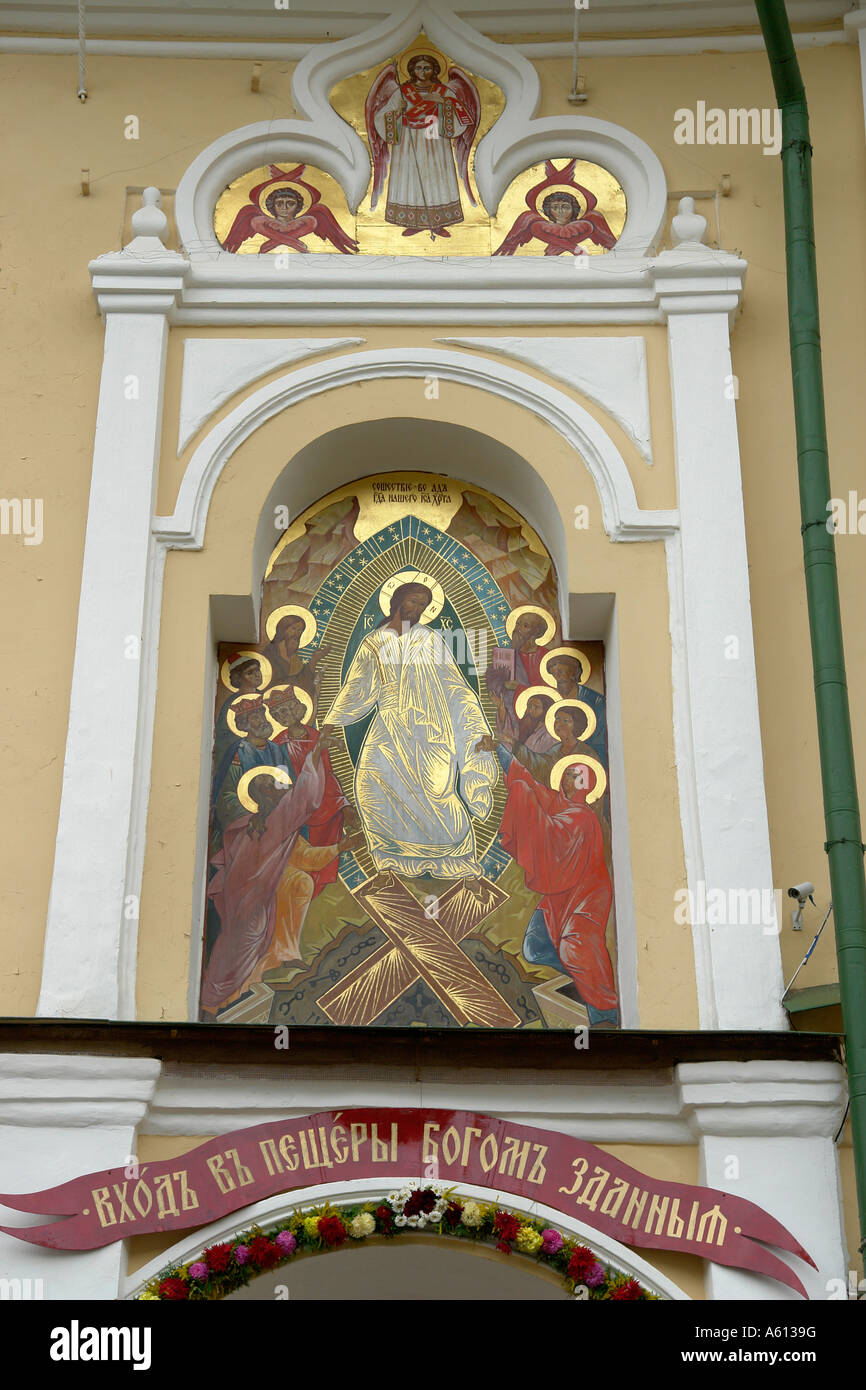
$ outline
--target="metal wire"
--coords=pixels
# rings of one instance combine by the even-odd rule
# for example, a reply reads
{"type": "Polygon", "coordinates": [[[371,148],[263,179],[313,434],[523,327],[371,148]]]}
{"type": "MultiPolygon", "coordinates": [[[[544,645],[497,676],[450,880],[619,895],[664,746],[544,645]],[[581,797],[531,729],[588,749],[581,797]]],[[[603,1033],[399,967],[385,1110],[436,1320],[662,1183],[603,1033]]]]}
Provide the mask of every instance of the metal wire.
{"type": "Polygon", "coordinates": [[[87,99],[85,59],[85,0],[78,0],[78,88],[77,93],[79,100],[83,102],[87,99]]]}

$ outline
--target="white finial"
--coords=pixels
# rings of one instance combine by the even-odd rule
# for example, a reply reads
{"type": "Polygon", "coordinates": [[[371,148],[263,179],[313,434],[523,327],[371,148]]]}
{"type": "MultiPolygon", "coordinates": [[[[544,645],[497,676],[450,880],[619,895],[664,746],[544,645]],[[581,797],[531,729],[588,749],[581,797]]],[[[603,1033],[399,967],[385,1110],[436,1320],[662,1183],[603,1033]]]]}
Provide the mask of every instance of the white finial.
{"type": "Polygon", "coordinates": [[[679,247],[688,246],[701,246],[708,225],[706,218],[695,212],[693,196],[686,196],[680,199],[678,212],[672,220],[672,230],[675,244],[679,247]]]}
{"type": "Polygon", "coordinates": [[[132,229],[136,237],[155,238],[162,241],[168,228],[168,220],[160,207],[160,193],[158,188],[151,186],[144,189],[142,196],[143,205],[133,213],[131,220],[132,229]]]}

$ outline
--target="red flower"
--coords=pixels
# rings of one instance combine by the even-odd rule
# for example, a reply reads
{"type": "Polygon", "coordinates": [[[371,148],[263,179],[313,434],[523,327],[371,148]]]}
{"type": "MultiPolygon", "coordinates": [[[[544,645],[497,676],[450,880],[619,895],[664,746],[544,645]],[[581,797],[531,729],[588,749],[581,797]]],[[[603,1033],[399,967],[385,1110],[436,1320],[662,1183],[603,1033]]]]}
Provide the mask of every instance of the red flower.
{"type": "Polygon", "coordinates": [[[577,1282],[581,1282],[592,1267],[598,1262],[596,1256],[589,1248],[582,1246],[577,1246],[571,1254],[567,1270],[568,1277],[573,1279],[577,1282]]]}
{"type": "Polygon", "coordinates": [[[459,1224],[462,1215],[463,1207],[459,1203],[451,1201],[446,1209],[445,1218],[449,1226],[454,1227],[459,1224]]]}
{"type": "Polygon", "coordinates": [[[505,1212],[497,1212],[494,1218],[493,1229],[501,1238],[500,1245],[496,1248],[502,1248],[502,1242],[514,1240],[518,1233],[521,1223],[517,1217],[505,1212]]]}
{"type": "Polygon", "coordinates": [[[347,1231],[340,1217],[323,1217],[319,1219],[318,1226],[319,1235],[327,1245],[334,1246],[343,1242],[347,1237],[347,1231]]]}
{"type": "Polygon", "coordinates": [[[171,1277],[164,1280],[160,1283],[158,1292],[161,1299],[168,1300],[184,1300],[189,1298],[189,1290],[188,1286],[181,1278],[171,1277]]]}
{"type": "Polygon", "coordinates": [[[421,1214],[427,1214],[433,1210],[437,1200],[436,1194],[428,1187],[427,1189],[415,1189],[411,1193],[403,1208],[403,1213],[407,1218],[421,1214]]]}
{"type": "Polygon", "coordinates": [[[512,1249],[508,1241],[504,1239],[500,1239],[495,1248],[503,1253],[512,1254],[512,1249]]]}
{"type": "Polygon", "coordinates": [[[625,1284],[618,1287],[613,1290],[610,1296],[611,1300],[626,1301],[640,1300],[642,1296],[642,1290],[640,1285],[635,1279],[630,1279],[625,1284]]]}
{"type": "Polygon", "coordinates": [[[391,1229],[394,1213],[388,1206],[383,1204],[376,1208],[375,1214],[379,1221],[386,1235],[391,1233],[391,1229]]]}
{"type": "Polygon", "coordinates": [[[227,1269],[231,1254],[231,1243],[222,1243],[206,1249],[203,1253],[203,1258],[211,1270],[222,1272],[227,1269]]]}
{"type": "Polygon", "coordinates": [[[261,1270],[267,1270],[272,1268],[282,1259],[282,1254],[278,1246],[266,1236],[259,1235],[250,1242],[249,1249],[249,1258],[251,1263],[261,1270]]]}

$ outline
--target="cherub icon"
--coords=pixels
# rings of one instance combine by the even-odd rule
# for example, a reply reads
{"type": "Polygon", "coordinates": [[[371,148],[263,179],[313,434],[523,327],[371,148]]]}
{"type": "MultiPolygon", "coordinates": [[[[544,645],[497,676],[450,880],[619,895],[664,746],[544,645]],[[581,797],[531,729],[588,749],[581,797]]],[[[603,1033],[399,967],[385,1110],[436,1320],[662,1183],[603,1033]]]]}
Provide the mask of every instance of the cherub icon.
{"type": "Polygon", "coordinates": [[[352,254],[358,251],[358,243],[343,231],[332,212],[321,200],[321,192],[302,178],[306,166],[302,164],[287,172],[274,165],[270,166],[271,178],[251,189],[248,203],[239,210],[223,244],[226,250],[236,253],[245,240],[257,233],[267,238],[258,249],[261,254],[280,246],[308,254],[311,249],[303,243],[311,233],[330,243],[342,254],[352,254]]]}
{"type": "Polygon", "coordinates": [[[587,239],[607,250],[617,242],[604,216],[596,210],[597,198],[587,189],[575,182],[573,176],[576,160],[572,159],[562,170],[557,170],[550,159],[545,165],[545,178],[528,191],[525,199],[528,210],[518,215],[495,255],[513,255],[517,248],[535,239],[545,243],[544,256],[552,256],[564,254],[585,255],[580,243],[587,239]],[[537,203],[544,190],[549,190],[543,200],[539,211],[537,203]],[[578,195],[585,201],[582,208],[578,195]]]}

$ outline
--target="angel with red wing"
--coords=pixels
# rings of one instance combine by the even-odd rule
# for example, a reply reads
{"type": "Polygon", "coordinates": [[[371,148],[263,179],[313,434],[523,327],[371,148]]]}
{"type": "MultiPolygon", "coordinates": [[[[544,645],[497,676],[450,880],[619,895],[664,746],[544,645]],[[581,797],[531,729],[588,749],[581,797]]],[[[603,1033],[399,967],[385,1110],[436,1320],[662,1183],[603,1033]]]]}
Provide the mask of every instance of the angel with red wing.
{"type": "Polygon", "coordinates": [[[469,184],[468,162],[481,114],[480,94],[470,76],[455,65],[448,69],[446,82],[441,82],[442,61],[431,54],[416,52],[405,62],[409,80],[401,84],[396,60],[382,71],[370,89],[365,105],[365,119],[373,163],[372,210],[376,207],[387,175],[388,181],[385,221],[403,227],[405,237],[429,230],[431,237],[449,237],[448,227],[464,221],[458,175],[473,206],[476,202],[469,184]]]}
{"type": "Polygon", "coordinates": [[[572,159],[562,170],[557,170],[551,161],[546,162],[544,179],[528,191],[525,199],[528,210],[518,215],[504,240],[493,255],[512,255],[518,247],[536,239],[545,243],[545,257],[564,254],[587,255],[579,244],[587,239],[607,250],[616,245],[616,239],[603,215],[596,211],[597,199],[589,190],[576,183],[573,177],[576,160],[572,159]],[[536,202],[546,188],[550,190],[544,198],[539,212],[536,202]],[[584,199],[584,207],[579,203],[578,194],[584,199]]]}
{"type": "Polygon", "coordinates": [[[310,248],[304,244],[304,238],[312,234],[330,243],[342,254],[351,254],[358,251],[358,243],[344,232],[331,211],[321,200],[321,192],[302,178],[306,166],[302,164],[287,173],[274,165],[270,166],[271,178],[251,189],[248,203],[239,210],[223,244],[227,251],[236,252],[247,238],[257,234],[264,236],[265,240],[259,248],[259,253],[266,253],[279,246],[303,253],[309,253],[310,248]]]}

